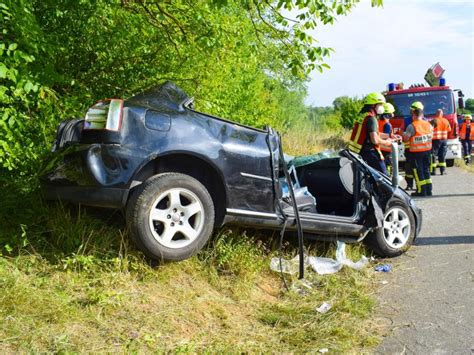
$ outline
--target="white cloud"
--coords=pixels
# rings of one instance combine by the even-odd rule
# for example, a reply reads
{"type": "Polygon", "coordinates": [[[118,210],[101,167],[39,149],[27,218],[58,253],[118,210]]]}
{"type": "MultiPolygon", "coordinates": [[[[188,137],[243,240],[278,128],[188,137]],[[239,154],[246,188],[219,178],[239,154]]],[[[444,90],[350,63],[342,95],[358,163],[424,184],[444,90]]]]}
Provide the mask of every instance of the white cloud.
{"type": "Polygon", "coordinates": [[[445,76],[449,85],[463,89],[467,97],[473,97],[473,64],[474,36],[473,19],[474,3],[464,1],[447,2],[435,1],[396,1],[385,0],[384,8],[372,8],[367,0],[357,6],[348,16],[339,18],[333,26],[324,26],[315,30],[314,36],[322,46],[329,46],[337,51],[326,61],[332,68],[321,74],[313,72],[307,103],[318,105],[330,105],[334,98],[342,95],[361,96],[371,91],[383,91],[388,82],[421,83],[428,67],[439,61],[446,70],[445,76]]]}

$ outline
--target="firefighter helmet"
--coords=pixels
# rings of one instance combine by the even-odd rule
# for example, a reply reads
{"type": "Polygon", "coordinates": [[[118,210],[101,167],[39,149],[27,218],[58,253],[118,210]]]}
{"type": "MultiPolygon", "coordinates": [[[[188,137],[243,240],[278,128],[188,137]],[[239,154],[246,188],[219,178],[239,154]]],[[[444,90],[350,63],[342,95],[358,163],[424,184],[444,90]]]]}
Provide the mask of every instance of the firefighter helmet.
{"type": "Polygon", "coordinates": [[[416,101],[411,104],[410,108],[414,110],[423,110],[424,108],[423,104],[420,101],[416,101]]]}
{"type": "Polygon", "coordinates": [[[394,106],[390,103],[385,103],[384,106],[384,114],[392,114],[396,111],[395,110],[394,106]]]}
{"type": "Polygon", "coordinates": [[[374,92],[369,94],[364,98],[363,103],[365,105],[370,105],[383,104],[386,102],[385,98],[382,94],[377,92],[374,92]]]}
{"type": "Polygon", "coordinates": [[[470,114],[466,114],[465,116],[464,114],[464,119],[467,120],[472,120],[472,116],[470,114]]]}

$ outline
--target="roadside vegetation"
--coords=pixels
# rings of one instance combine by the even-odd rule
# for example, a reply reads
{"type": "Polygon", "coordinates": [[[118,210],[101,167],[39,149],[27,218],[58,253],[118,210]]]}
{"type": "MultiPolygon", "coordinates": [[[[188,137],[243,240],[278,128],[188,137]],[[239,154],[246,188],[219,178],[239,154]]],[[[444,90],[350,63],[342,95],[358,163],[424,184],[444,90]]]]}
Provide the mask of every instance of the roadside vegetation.
{"type": "MultiPolygon", "coordinates": [[[[306,84],[309,71],[327,68],[323,60],[332,50],[316,46],[306,32],[318,25],[331,24],[337,16],[347,14],[358,1],[312,1],[312,6],[301,8],[298,25],[282,17],[283,11],[297,9],[296,1],[279,1],[277,6],[236,1],[171,2],[113,1],[0,0],[0,18],[3,30],[0,36],[0,226],[0,346],[1,352],[189,351],[316,351],[322,347],[334,351],[356,351],[377,343],[368,318],[373,308],[371,271],[343,270],[337,274],[322,277],[308,274],[305,286],[288,277],[288,284],[296,286],[286,293],[279,275],[269,271],[270,258],[278,254],[277,236],[253,231],[222,229],[202,253],[184,262],[152,266],[131,244],[123,214],[78,206],[45,203],[39,195],[38,176],[60,120],[82,116],[87,108],[99,99],[128,96],[170,79],[195,98],[199,110],[256,126],[270,124],[282,132],[286,152],[293,155],[312,154],[323,150],[341,148],[359,104],[357,98],[337,98],[331,108],[305,108],[306,84]],[[333,303],[333,308],[325,315],[314,311],[323,301],[333,303]]],[[[335,256],[332,244],[306,244],[311,254],[335,256]]],[[[287,236],[283,251],[285,258],[294,257],[296,250],[287,236]]],[[[367,252],[360,246],[348,248],[348,255],[355,260],[367,252]]]]}
{"type": "MultiPolygon", "coordinates": [[[[322,347],[336,351],[357,351],[377,344],[377,334],[373,333],[369,317],[375,305],[372,295],[374,274],[370,269],[359,271],[345,269],[334,275],[318,276],[308,271],[303,285],[293,277],[286,277],[291,290],[286,292],[279,274],[269,271],[270,258],[278,255],[278,235],[253,231],[224,229],[218,232],[203,252],[189,260],[161,265],[151,265],[131,244],[122,213],[60,204],[45,204],[34,189],[11,185],[2,187],[1,232],[3,247],[0,263],[0,348],[4,351],[81,351],[150,351],[154,350],[193,351],[316,351],[322,347]],[[315,309],[323,302],[329,302],[334,306],[327,314],[319,314],[315,309]]],[[[338,141],[332,133],[321,136],[317,130],[307,130],[290,132],[285,137],[285,146],[295,146],[293,153],[302,153],[301,138],[307,140],[308,154],[329,147],[326,142],[338,141]]],[[[309,254],[334,257],[334,244],[306,243],[309,254]]],[[[293,237],[286,236],[282,257],[291,258],[297,253],[293,237]]],[[[347,248],[349,257],[356,259],[368,252],[361,246],[347,248]]]]}

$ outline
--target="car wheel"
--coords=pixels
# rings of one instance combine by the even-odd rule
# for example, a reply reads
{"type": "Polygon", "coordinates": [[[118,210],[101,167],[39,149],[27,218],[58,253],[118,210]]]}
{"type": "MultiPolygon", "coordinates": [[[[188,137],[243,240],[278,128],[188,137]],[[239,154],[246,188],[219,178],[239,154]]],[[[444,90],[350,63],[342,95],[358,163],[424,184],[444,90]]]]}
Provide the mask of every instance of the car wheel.
{"type": "Polygon", "coordinates": [[[371,233],[369,235],[366,239],[366,243],[377,255],[384,257],[394,257],[400,255],[410,248],[414,238],[416,227],[414,215],[408,206],[404,203],[400,201],[390,201],[384,215],[383,226],[371,233]]]}
{"type": "Polygon", "coordinates": [[[454,159],[449,159],[445,161],[447,162],[446,163],[447,167],[453,167],[454,165],[454,159]]]}
{"type": "Polygon", "coordinates": [[[127,221],[137,246],[149,257],[155,260],[174,261],[186,259],[199,251],[205,245],[212,233],[214,226],[215,213],[212,198],[206,189],[199,181],[185,174],[173,173],[163,173],[150,178],[140,185],[133,193],[127,205],[127,221]]]}

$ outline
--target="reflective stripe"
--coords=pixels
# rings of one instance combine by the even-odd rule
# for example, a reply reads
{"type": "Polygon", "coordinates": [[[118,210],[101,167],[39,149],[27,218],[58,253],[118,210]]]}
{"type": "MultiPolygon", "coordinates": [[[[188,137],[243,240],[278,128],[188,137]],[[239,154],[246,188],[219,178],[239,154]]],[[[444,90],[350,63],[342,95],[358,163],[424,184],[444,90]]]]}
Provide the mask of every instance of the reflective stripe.
{"type": "Polygon", "coordinates": [[[352,142],[349,142],[348,147],[349,150],[354,152],[356,153],[360,153],[362,147],[356,143],[352,142]]]}
{"type": "Polygon", "coordinates": [[[421,193],[422,189],[421,188],[421,181],[419,179],[418,174],[416,169],[413,169],[414,175],[415,183],[417,187],[417,192],[420,193],[421,193]]]}
{"type": "Polygon", "coordinates": [[[420,185],[421,186],[429,184],[432,184],[432,180],[430,179],[427,179],[419,181],[420,185]]]}
{"type": "Polygon", "coordinates": [[[443,131],[435,130],[433,133],[433,140],[447,140],[448,136],[448,131],[443,131]]]}
{"type": "Polygon", "coordinates": [[[447,166],[446,162],[439,162],[438,165],[440,167],[447,167],[447,166]]]}
{"type": "Polygon", "coordinates": [[[426,121],[414,120],[412,124],[415,130],[415,134],[410,138],[410,152],[423,152],[428,151],[432,149],[432,128],[430,124],[426,121]]]}
{"type": "Polygon", "coordinates": [[[433,131],[433,140],[445,140],[448,138],[448,134],[451,130],[451,128],[448,120],[442,117],[440,118],[436,118],[434,119],[436,124],[436,126],[433,131]]]}

